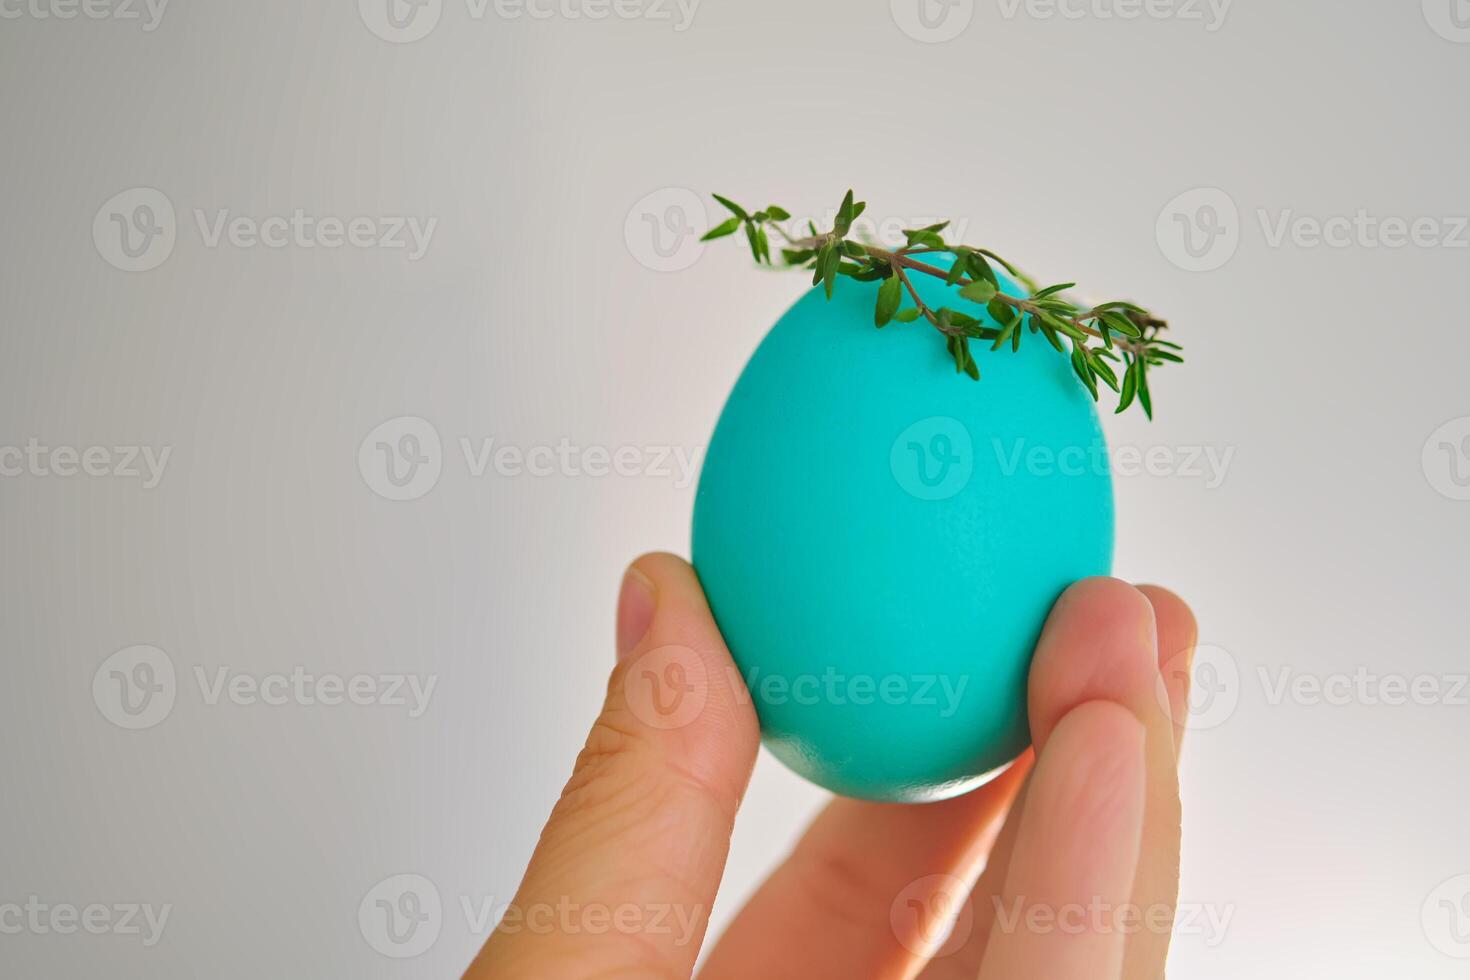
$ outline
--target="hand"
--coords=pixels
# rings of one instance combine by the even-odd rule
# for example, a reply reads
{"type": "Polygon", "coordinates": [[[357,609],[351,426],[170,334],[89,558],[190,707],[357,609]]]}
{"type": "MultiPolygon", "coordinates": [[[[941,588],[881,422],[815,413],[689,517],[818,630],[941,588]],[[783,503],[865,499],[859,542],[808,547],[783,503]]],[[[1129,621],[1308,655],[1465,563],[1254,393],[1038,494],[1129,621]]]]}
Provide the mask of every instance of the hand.
{"type": "MultiPolygon", "coordinates": [[[[1166,590],[1100,578],[1076,583],[1056,602],[1035,651],[1027,695],[1034,747],[990,783],[957,799],[922,805],[878,804],[839,798],[830,803],[710,951],[702,978],[751,978],[1046,978],[1050,980],[1151,980],[1162,976],[1176,897],[1180,831],[1176,763],[1186,709],[1195,623],[1185,604],[1166,590]],[[953,933],[940,949],[909,909],[953,908],[984,862],[953,933]]],[[[475,978],[688,978],[694,967],[727,856],[733,822],[758,752],[757,720],[690,566],[671,555],[650,555],[637,561],[624,580],[618,615],[618,659],[603,708],[538,844],[515,901],[465,976],[475,978]],[[681,681],[691,701],[661,718],[646,694],[650,672],[681,681]]]]}

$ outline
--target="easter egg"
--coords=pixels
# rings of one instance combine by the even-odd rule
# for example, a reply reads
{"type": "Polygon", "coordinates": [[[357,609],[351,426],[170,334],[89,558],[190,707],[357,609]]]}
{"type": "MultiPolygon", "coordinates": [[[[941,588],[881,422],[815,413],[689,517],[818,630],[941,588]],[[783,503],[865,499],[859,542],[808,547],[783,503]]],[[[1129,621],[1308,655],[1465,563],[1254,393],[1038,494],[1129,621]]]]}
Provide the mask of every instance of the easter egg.
{"type": "MultiPolygon", "coordinates": [[[[990,778],[1029,745],[1025,685],[1033,648],[1052,604],[1074,580],[1110,572],[1113,535],[1112,488],[1096,405],[1062,354],[1028,331],[1019,352],[972,340],[981,381],[957,373],[940,334],[924,321],[873,328],[877,285],[841,278],[830,301],[819,287],[804,294],[760,343],[728,398],[707,451],[695,500],[692,559],[773,754],[798,774],[841,795],[884,801],[931,801],[964,793],[990,778]]],[[[930,307],[950,306],[994,326],[994,321],[937,278],[914,275],[914,284],[930,307]]]]}

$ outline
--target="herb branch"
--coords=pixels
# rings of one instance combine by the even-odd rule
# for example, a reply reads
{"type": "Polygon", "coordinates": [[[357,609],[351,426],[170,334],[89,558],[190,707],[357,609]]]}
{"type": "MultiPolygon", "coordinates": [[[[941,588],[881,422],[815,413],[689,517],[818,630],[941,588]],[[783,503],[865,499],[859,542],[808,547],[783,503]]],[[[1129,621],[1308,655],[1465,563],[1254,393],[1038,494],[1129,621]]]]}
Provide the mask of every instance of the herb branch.
{"type": "Polygon", "coordinates": [[[1041,287],[992,250],[945,242],[942,233],[949,222],[904,231],[908,244],[895,250],[848,238],[854,222],[867,207],[847,191],[830,231],[822,232],[809,222],[806,235],[793,235],[781,224],[792,219],[789,211],[774,204],[753,212],[718,194],[713,197],[733,215],[703,235],[703,242],[725,237],[743,229],[757,264],[810,269],[830,300],[838,275],[865,282],[880,281],[874,319],[879,329],[891,322],[912,323],[922,318],[942,334],[957,371],[979,381],[980,371],[970,351],[970,341],[990,342],[992,350],[1019,350],[1024,334],[1040,335],[1059,353],[1069,356],[1073,370],[1096,401],[1102,384],[1118,394],[1117,414],[1137,401],[1150,419],[1153,411],[1147,371],[1166,362],[1182,363],[1181,346],[1159,337],[1168,324],[1132,302],[1113,301],[1085,307],[1065,298],[1074,283],[1041,287]],[[936,309],[925,303],[912,283],[917,275],[931,276],[959,289],[960,297],[982,306],[998,326],[986,325],[975,317],[947,306],[936,309]],[[1030,295],[1011,295],[1003,291],[994,264],[1030,290],[1030,295]],[[938,252],[955,256],[948,271],[931,264],[922,257],[938,252]],[[780,264],[772,260],[770,229],[783,241],[780,264]]]}

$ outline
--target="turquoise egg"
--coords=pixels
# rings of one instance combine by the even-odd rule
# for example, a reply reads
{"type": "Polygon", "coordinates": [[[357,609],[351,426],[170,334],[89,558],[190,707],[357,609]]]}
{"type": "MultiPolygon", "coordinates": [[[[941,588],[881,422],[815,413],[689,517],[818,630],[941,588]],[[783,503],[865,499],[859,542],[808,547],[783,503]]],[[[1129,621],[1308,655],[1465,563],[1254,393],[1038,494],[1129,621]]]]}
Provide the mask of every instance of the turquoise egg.
{"type": "MultiPolygon", "coordinates": [[[[928,801],[958,795],[984,782],[1027,747],[1026,681],[1033,647],[1051,606],[1069,583],[1111,571],[1114,505],[1105,447],[1094,403],[1062,355],[1029,331],[1018,354],[971,342],[983,379],[957,374],[940,335],[923,321],[873,328],[877,285],[841,278],[830,302],[818,287],[803,295],[762,341],[731,392],[709,445],[696,497],[692,555],[713,612],[757,710],[766,747],[799,775],[842,795],[885,801],[928,801]]],[[[924,302],[990,318],[938,278],[914,276],[924,302]]]]}

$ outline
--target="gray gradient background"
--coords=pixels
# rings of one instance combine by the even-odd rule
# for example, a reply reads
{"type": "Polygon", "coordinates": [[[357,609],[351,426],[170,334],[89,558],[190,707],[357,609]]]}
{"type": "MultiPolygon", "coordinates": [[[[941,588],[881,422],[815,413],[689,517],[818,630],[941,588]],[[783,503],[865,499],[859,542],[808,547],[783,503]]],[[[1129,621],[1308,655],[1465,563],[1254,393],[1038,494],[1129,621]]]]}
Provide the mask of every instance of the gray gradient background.
{"type": "MultiPolygon", "coordinates": [[[[456,975],[481,942],[459,913],[459,896],[507,901],[598,704],[611,657],[614,593],[624,562],[647,548],[686,552],[693,490],[662,477],[470,476],[458,451],[460,436],[523,445],[702,446],[743,361],[801,284],[750,270],[738,246],[711,248],[682,272],[658,272],[625,233],[645,195],[687,186],[824,213],[851,184],[886,218],[950,214],[1039,274],[1144,297],[1170,317],[1193,362],[1157,378],[1160,421],[1108,420],[1115,445],[1234,449],[1228,477],[1215,489],[1185,475],[1119,478],[1118,575],[1170,584],[1196,606],[1203,636],[1238,668],[1235,710],[1187,742],[1182,901],[1232,909],[1224,942],[1179,935],[1170,969],[1180,977],[1461,977],[1466,965],[1430,942],[1421,908],[1439,883],[1470,871],[1469,706],[1269,703],[1257,671],[1464,673],[1470,503],[1440,494],[1420,450],[1441,423],[1470,415],[1463,248],[1271,247],[1255,214],[1449,216],[1470,213],[1460,101],[1470,82],[1470,46],[1434,32],[1419,3],[1237,2],[1218,31],[1177,19],[1007,17],[988,0],[954,41],[925,44],[901,32],[886,3],[704,0],[687,31],[666,20],[470,18],[463,0],[449,0],[432,35],[404,45],[374,37],[352,3],[174,1],[155,31],[119,20],[0,19],[0,444],[173,446],[164,481],[26,475],[0,480],[0,901],[172,903],[161,943],[121,935],[0,935],[0,974],[16,977],[420,977],[456,975]],[[416,214],[439,219],[428,253],[205,247],[189,215],[195,207],[261,216],[301,208],[321,216],[416,214]],[[390,707],[206,704],[191,677],[194,669],[438,674],[439,687],[422,719],[390,707]],[[163,190],[180,212],[178,247],[157,270],[127,274],[104,262],[90,235],[94,215],[113,194],[140,185],[163,190]],[[357,904],[376,882],[407,871],[433,880],[447,907],[441,937],[418,959],[384,958],[359,933],[357,904]],[[430,420],[444,440],[444,475],[421,500],[385,501],[359,475],[358,444],[379,423],[406,414],[430,420]],[[170,717],[143,732],[118,729],[93,704],[92,675],[112,652],[155,644],[178,666],[180,693],[170,717]],[[1222,269],[1192,274],[1170,262],[1154,228],[1169,200],[1195,187],[1222,187],[1240,208],[1240,249],[1222,269]]],[[[790,843],[824,796],[763,756],[737,829],[716,928],[790,843]]]]}

